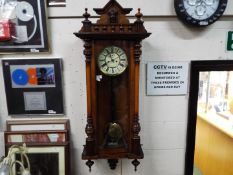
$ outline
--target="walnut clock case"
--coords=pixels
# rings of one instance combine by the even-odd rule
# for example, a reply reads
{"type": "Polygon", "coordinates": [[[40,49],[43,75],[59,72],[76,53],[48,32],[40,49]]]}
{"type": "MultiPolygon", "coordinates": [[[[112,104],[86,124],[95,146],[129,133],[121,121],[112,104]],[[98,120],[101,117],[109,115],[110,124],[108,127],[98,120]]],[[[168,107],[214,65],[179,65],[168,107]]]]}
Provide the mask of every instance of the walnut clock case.
{"type": "Polygon", "coordinates": [[[227,4],[228,0],[174,0],[175,12],[176,10],[177,15],[183,22],[192,26],[206,26],[211,24],[218,20],[223,14],[227,6],[227,4]]]}
{"type": "Polygon", "coordinates": [[[86,60],[87,103],[87,119],[86,132],[87,136],[82,155],[82,159],[87,160],[86,164],[90,170],[94,159],[107,159],[111,169],[115,169],[119,158],[124,158],[134,159],[132,162],[135,168],[141,163],[137,159],[142,159],[144,156],[141,146],[139,133],[140,129],[138,110],[139,110],[139,68],[141,52],[141,41],[151,35],[146,30],[141,19],[142,15],[139,8],[136,15],[136,19],[134,23],[130,23],[126,15],[130,13],[131,8],[123,8],[119,3],[114,0],[110,0],[103,8],[95,8],[94,10],[100,17],[95,24],[88,19],[90,15],[85,8],[83,25],[80,31],[74,34],[84,41],[84,53],[86,60]]]}

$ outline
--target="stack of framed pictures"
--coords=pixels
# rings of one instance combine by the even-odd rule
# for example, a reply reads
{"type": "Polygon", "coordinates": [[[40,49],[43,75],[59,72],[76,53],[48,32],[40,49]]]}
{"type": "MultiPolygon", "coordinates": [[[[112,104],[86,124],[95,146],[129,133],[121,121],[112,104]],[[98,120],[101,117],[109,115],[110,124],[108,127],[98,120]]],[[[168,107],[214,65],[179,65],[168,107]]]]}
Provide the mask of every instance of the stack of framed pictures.
{"type": "MultiPolygon", "coordinates": [[[[26,142],[27,150],[27,154],[29,158],[31,170],[31,174],[36,175],[69,175],[69,125],[69,121],[64,119],[58,120],[17,120],[7,121],[6,125],[7,129],[5,132],[5,147],[6,153],[11,145],[21,145],[26,142]]],[[[17,160],[19,155],[13,155],[13,160],[17,160]]],[[[15,172],[17,172],[17,167],[15,167],[15,172]]]]}
{"type": "Polygon", "coordinates": [[[8,114],[11,115],[33,115],[40,114],[55,115],[60,115],[64,114],[63,100],[62,81],[62,76],[61,72],[62,66],[61,59],[6,59],[2,61],[6,93],[7,100],[8,114]]]}

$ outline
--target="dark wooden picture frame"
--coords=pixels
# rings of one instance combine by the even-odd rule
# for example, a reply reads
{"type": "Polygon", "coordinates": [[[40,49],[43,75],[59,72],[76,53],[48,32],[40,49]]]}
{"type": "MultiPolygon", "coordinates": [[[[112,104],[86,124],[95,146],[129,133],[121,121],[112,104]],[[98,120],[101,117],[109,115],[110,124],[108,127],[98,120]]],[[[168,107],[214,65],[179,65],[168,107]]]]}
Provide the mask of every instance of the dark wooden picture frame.
{"type": "Polygon", "coordinates": [[[198,92],[199,86],[199,73],[203,71],[232,71],[233,69],[233,60],[211,60],[207,61],[192,61],[191,64],[191,71],[190,78],[191,76],[190,85],[190,93],[188,109],[188,121],[187,132],[187,136],[186,143],[187,141],[185,160],[185,175],[193,175],[194,163],[195,142],[196,131],[197,113],[198,92]]]}
{"type": "Polygon", "coordinates": [[[60,115],[64,114],[63,98],[62,69],[62,60],[57,58],[50,59],[6,59],[2,60],[3,69],[7,102],[8,111],[9,115],[36,115],[34,114],[43,115],[60,115]]]}

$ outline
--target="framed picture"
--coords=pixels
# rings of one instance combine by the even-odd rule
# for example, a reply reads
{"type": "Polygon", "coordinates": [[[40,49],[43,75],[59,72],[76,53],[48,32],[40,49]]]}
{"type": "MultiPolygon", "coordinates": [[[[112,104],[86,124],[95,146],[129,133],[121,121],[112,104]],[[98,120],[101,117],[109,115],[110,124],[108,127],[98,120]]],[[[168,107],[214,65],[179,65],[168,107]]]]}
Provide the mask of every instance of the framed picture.
{"type": "Polygon", "coordinates": [[[5,54],[3,53],[26,52],[48,52],[49,50],[48,37],[46,19],[47,21],[46,11],[46,7],[45,0],[32,0],[34,1],[26,0],[0,0],[0,53],[5,54]]]}
{"type": "Polygon", "coordinates": [[[9,115],[30,114],[49,114],[51,115],[64,114],[63,101],[62,81],[61,68],[61,59],[10,59],[2,61],[5,85],[7,100],[8,111],[9,115]]]}
{"type": "Polygon", "coordinates": [[[46,1],[48,2],[48,7],[65,7],[66,5],[66,0],[50,0],[46,1]]]}
{"type": "Polygon", "coordinates": [[[24,143],[29,144],[33,143],[42,144],[63,144],[67,142],[68,140],[68,132],[66,131],[20,131],[22,132],[16,131],[7,131],[3,134],[5,134],[5,143],[8,144],[13,144],[24,143]]]}
{"type": "Polygon", "coordinates": [[[67,119],[59,119],[47,120],[43,119],[45,120],[8,120],[6,121],[6,125],[7,131],[13,131],[11,132],[22,131],[54,131],[54,130],[58,131],[62,131],[66,130],[69,131],[69,120],[67,119]]]}
{"type": "MultiPolygon", "coordinates": [[[[28,147],[27,145],[27,155],[29,159],[30,165],[31,174],[34,175],[68,175],[67,171],[68,171],[66,166],[67,160],[65,148],[64,146],[54,146],[36,147],[38,146],[32,147],[28,147]]],[[[19,154],[15,154],[11,156],[13,160],[17,160],[21,159],[19,154]]],[[[19,167],[15,166],[13,173],[13,175],[16,175],[19,170],[19,167]]]]}

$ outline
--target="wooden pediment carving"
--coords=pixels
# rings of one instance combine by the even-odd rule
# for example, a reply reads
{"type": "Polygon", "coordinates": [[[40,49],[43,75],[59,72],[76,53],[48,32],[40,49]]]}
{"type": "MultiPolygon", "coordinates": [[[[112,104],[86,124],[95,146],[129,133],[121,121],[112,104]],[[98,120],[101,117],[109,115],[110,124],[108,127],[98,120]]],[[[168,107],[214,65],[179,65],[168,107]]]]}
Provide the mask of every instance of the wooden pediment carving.
{"type": "Polygon", "coordinates": [[[94,8],[94,10],[97,14],[101,15],[99,21],[98,19],[97,24],[101,24],[105,25],[110,24],[129,24],[129,21],[125,15],[130,13],[132,9],[133,8],[124,8],[115,0],[111,0],[102,8],[94,8]]]}
{"type": "Polygon", "coordinates": [[[109,0],[109,2],[102,8],[94,8],[94,10],[99,16],[100,14],[99,18],[96,23],[93,23],[89,20],[90,16],[86,7],[85,12],[82,16],[86,19],[83,22],[82,20],[83,26],[79,32],[75,32],[74,34],[78,37],[82,39],[90,39],[94,40],[101,39],[101,40],[106,39],[110,39],[108,38],[115,39],[140,40],[145,38],[149,36],[151,34],[146,31],[146,30],[143,24],[142,16],[143,16],[139,9],[135,16],[136,20],[132,23],[131,23],[126,15],[130,13],[132,9],[133,8],[124,8],[115,0],[109,0]]]}

